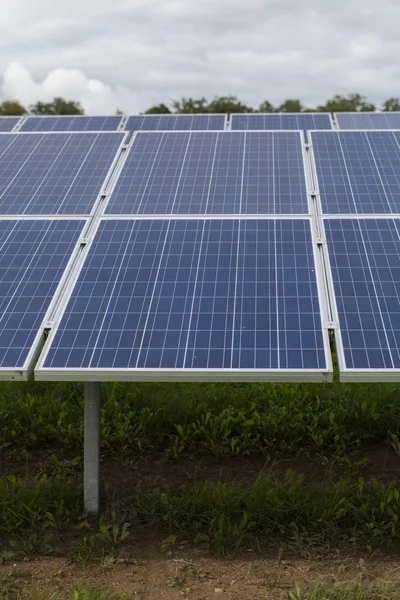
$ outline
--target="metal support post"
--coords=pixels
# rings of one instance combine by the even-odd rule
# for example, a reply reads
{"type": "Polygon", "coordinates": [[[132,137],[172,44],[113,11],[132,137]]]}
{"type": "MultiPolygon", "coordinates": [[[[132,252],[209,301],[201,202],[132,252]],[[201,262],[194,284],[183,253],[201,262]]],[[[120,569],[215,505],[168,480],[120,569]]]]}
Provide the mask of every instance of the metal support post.
{"type": "Polygon", "coordinates": [[[99,484],[100,462],[100,410],[101,386],[99,382],[85,382],[84,389],[84,502],[85,510],[90,514],[97,514],[99,511],[99,484]]]}

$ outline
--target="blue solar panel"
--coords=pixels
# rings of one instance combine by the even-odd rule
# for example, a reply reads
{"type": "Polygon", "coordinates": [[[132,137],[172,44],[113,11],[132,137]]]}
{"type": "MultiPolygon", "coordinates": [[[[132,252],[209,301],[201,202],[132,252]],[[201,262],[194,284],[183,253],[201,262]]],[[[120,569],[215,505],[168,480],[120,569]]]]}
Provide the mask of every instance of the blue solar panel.
{"type": "Polygon", "coordinates": [[[400,132],[378,131],[363,132],[353,131],[341,132],[313,132],[311,136],[323,213],[328,214],[391,214],[400,213],[400,132]]]}
{"type": "Polygon", "coordinates": [[[13,129],[18,123],[21,118],[22,117],[16,116],[18,117],[10,117],[6,116],[8,117],[0,117],[0,132],[11,132],[13,129]]]}
{"type": "Polygon", "coordinates": [[[43,365],[43,369],[112,369],[111,378],[121,369],[141,369],[220,369],[325,370],[326,364],[309,220],[229,220],[110,220],[101,223],[43,365]]]}
{"type": "Polygon", "coordinates": [[[326,219],[325,226],[340,328],[341,344],[344,351],[345,369],[400,369],[400,219],[326,219]]]}
{"type": "Polygon", "coordinates": [[[89,214],[99,194],[125,134],[121,133],[43,134],[17,134],[0,134],[0,215],[45,214],[89,214]]]}
{"type": "Polygon", "coordinates": [[[231,130],[302,130],[331,129],[332,125],[329,113],[274,113],[266,113],[264,114],[258,113],[252,114],[231,114],[231,130]]]}
{"type": "Polygon", "coordinates": [[[122,121],[122,116],[44,116],[42,117],[38,116],[36,117],[28,117],[21,126],[21,131],[30,132],[48,132],[85,131],[117,131],[122,121]]]}
{"type": "Polygon", "coordinates": [[[32,346],[65,268],[84,225],[85,221],[19,220],[0,220],[0,369],[23,369],[32,346]]]}
{"type": "Polygon", "coordinates": [[[400,129],[400,112],[374,113],[365,113],[361,112],[359,113],[336,113],[335,116],[337,122],[340,129],[400,129]]]}
{"type": "Polygon", "coordinates": [[[188,114],[186,115],[141,115],[129,117],[125,129],[131,132],[144,130],[148,131],[153,130],[159,131],[176,130],[225,130],[226,116],[221,114],[216,114],[212,115],[206,114],[188,114]]]}
{"type": "Polygon", "coordinates": [[[168,132],[164,133],[141,133],[137,134],[106,209],[106,214],[308,214],[308,204],[301,138],[299,133],[243,132],[168,132]]]}

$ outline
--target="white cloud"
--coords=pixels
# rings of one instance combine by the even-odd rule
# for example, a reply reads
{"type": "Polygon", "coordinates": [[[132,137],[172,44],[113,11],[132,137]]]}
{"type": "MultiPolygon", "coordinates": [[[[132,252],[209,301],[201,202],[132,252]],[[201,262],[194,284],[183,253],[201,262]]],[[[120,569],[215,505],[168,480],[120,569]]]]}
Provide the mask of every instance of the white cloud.
{"type": "Polygon", "coordinates": [[[0,74],[3,78],[2,97],[17,97],[26,104],[58,95],[81,101],[88,113],[114,112],[117,107],[129,113],[141,111],[153,104],[190,96],[195,97],[234,94],[253,107],[267,99],[276,104],[289,97],[299,98],[306,104],[317,105],[335,94],[361,93],[378,103],[390,96],[399,95],[394,83],[400,79],[398,22],[400,18],[400,5],[397,0],[306,0],[201,0],[113,0],[112,4],[103,0],[71,0],[67,3],[56,0],[3,0],[0,27],[0,74]]]}

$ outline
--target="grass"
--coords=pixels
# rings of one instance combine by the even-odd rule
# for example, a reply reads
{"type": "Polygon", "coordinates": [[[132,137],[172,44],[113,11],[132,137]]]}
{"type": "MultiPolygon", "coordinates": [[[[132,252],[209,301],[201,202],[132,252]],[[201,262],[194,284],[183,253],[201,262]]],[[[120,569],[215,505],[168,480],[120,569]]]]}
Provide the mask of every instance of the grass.
{"type": "Polygon", "coordinates": [[[295,589],[288,594],[288,600],[397,600],[400,598],[398,587],[388,584],[375,584],[371,585],[365,584],[355,584],[349,583],[345,584],[341,583],[334,586],[318,585],[310,587],[308,590],[300,591],[299,587],[295,585],[295,589]]]}
{"type": "Polygon", "coordinates": [[[117,594],[109,591],[102,591],[90,586],[85,586],[77,588],[68,592],[56,592],[48,594],[41,593],[33,594],[31,590],[29,592],[25,592],[9,582],[4,582],[0,589],[0,600],[129,600],[126,595],[117,594]]]}
{"type": "MultiPolygon", "coordinates": [[[[307,384],[116,384],[102,385],[102,445],[108,451],[162,452],[173,458],[182,455],[239,455],[277,453],[288,455],[303,452],[337,451],[348,452],[370,443],[389,443],[400,452],[400,394],[398,386],[387,384],[307,384]]],[[[52,384],[31,381],[26,384],[0,384],[0,451],[9,453],[25,452],[49,443],[65,447],[80,447],[83,439],[83,386],[79,384],[52,384]]]]}

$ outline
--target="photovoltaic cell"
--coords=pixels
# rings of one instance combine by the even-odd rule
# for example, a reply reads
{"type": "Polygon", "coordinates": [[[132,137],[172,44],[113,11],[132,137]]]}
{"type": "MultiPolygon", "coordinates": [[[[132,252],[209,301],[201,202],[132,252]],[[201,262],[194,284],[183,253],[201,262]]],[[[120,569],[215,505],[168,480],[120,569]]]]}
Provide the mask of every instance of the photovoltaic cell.
{"type": "Polygon", "coordinates": [[[253,114],[232,114],[230,118],[232,130],[302,130],[331,129],[332,126],[329,113],[277,113],[253,114]]]}
{"type": "Polygon", "coordinates": [[[335,116],[337,122],[340,129],[400,129],[400,112],[372,113],[365,113],[361,112],[359,113],[336,113],[335,116]]]}
{"type": "Polygon", "coordinates": [[[46,214],[50,215],[73,214],[90,214],[123,139],[124,133],[30,134],[0,134],[0,215],[46,214]]]}
{"type": "Polygon", "coordinates": [[[346,369],[383,369],[388,370],[400,368],[400,219],[325,219],[325,226],[328,248],[339,320],[339,330],[343,346],[346,369]]]}
{"type": "Polygon", "coordinates": [[[0,132],[11,132],[15,126],[16,126],[19,121],[21,117],[17,116],[19,117],[0,117],[0,132]]]}
{"type": "Polygon", "coordinates": [[[339,131],[335,132],[312,132],[311,136],[323,214],[393,214],[400,213],[400,132],[378,131],[363,132],[359,131],[339,131]]]}
{"type": "Polygon", "coordinates": [[[96,131],[116,131],[122,122],[122,116],[60,116],[28,117],[21,126],[21,131],[30,132],[41,132],[96,131]]]}
{"type": "Polygon", "coordinates": [[[296,132],[188,132],[146,133],[137,134],[106,209],[107,214],[307,214],[308,205],[302,147],[300,134],[296,132]]]}
{"type": "Polygon", "coordinates": [[[0,368],[23,369],[35,338],[71,255],[84,225],[84,221],[20,220],[0,220],[0,368]]]}
{"type": "Polygon", "coordinates": [[[43,369],[132,369],[248,369],[297,370],[326,368],[310,227],[309,220],[110,220],[101,223],[43,365],[43,369]]]}
{"type": "Polygon", "coordinates": [[[139,115],[129,117],[126,125],[125,130],[132,132],[144,130],[142,131],[194,130],[224,130],[226,117],[222,114],[201,114],[191,115],[139,115]]]}

